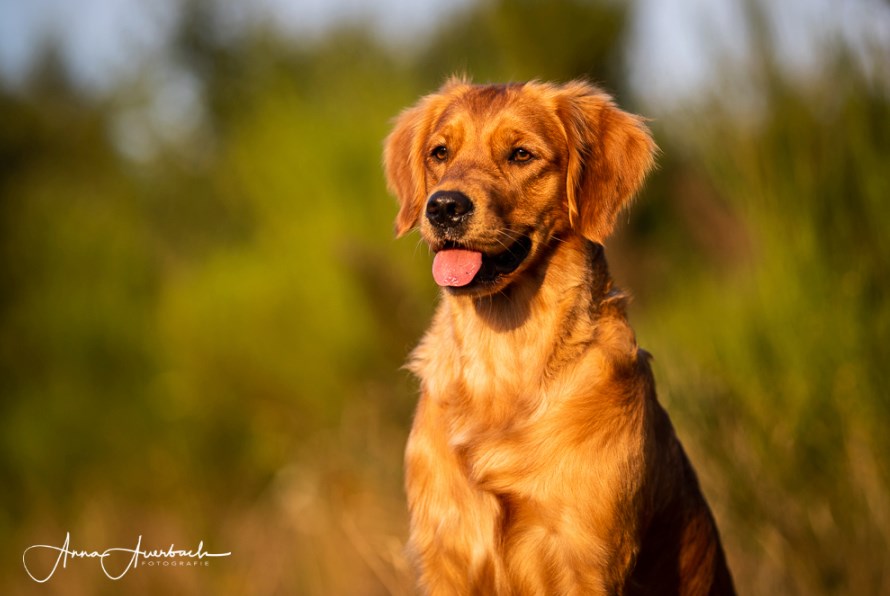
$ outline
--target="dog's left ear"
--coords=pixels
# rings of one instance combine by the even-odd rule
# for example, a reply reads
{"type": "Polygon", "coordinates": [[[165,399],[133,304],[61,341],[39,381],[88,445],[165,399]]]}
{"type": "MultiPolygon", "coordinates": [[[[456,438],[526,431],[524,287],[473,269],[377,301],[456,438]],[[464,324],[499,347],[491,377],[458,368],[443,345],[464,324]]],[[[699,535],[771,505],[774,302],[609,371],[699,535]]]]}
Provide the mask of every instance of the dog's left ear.
{"type": "Polygon", "coordinates": [[[613,230],[618,214],[640,188],[644,179],[654,162],[654,155],[657,149],[642,118],[620,110],[609,95],[586,82],[576,81],[564,85],[558,98],[558,114],[565,128],[569,151],[567,178],[567,197],[570,223],[585,237],[601,244],[613,230]]]}

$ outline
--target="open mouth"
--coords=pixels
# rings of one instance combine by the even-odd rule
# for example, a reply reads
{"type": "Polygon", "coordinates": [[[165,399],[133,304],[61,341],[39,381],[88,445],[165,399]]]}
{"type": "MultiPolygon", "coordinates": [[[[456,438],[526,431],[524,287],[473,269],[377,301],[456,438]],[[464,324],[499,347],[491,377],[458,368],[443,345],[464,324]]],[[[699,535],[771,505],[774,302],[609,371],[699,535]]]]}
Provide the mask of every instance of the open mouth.
{"type": "Polygon", "coordinates": [[[495,253],[480,252],[453,242],[447,242],[436,254],[433,265],[433,275],[437,284],[443,287],[469,289],[495,283],[503,276],[512,273],[529,256],[532,246],[532,241],[530,237],[523,235],[511,245],[501,252],[495,253]]]}

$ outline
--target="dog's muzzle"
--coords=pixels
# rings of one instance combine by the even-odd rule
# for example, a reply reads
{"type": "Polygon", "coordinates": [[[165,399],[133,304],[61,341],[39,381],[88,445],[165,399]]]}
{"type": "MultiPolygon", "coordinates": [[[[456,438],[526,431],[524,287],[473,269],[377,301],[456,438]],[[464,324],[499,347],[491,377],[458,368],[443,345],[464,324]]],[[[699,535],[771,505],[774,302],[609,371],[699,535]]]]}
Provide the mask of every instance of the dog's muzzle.
{"type": "Polygon", "coordinates": [[[432,193],[426,204],[426,217],[436,238],[430,242],[436,254],[433,264],[433,276],[439,286],[446,287],[453,292],[478,292],[484,288],[497,286],[502,277],[515,271],[531,252],[532,241],[529,235],[500,233],[498,249],[493,252],[479,248],[478,243],[465,237],[469,223],[475,208],[471,199],[463,191],[443,190],[432,193]],[[513,240],[507,245],[500,238],[513,240]]]}

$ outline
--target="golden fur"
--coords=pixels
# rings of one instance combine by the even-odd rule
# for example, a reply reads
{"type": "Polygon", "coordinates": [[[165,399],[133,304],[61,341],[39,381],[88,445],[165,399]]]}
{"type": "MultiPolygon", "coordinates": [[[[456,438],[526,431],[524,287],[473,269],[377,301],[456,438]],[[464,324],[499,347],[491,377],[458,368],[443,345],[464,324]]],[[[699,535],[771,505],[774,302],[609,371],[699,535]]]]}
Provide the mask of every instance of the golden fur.
{"type": "Polygon", "coordinates": [[[411,356],[409,367],[421,381],[421,396],[406,451],[406,487],[411,519],[409,546],[423,593],[436,595],[629,594],[733,594],[733,589],[716,528],[693,471],[656,396],[647,354],[639,348],[625,317],[625,296],[612,285],[601,245],[652,165],[655,147],[642,120],[618,109],[607,94],[585,82],[476,85],[454,78],[399,116],[385,146],[386,179],[401,204],[395,227],[400,235],[416,227],[434,252],[455,247],[481,252],[490,261],[511,250],[521,254],[501,258],[510,264],[465,287],[446,287],[431,327],[411,356]],[[431,223],[429,199],[439,191],[458,192],[470,200],[445,228],[431,223]]]}

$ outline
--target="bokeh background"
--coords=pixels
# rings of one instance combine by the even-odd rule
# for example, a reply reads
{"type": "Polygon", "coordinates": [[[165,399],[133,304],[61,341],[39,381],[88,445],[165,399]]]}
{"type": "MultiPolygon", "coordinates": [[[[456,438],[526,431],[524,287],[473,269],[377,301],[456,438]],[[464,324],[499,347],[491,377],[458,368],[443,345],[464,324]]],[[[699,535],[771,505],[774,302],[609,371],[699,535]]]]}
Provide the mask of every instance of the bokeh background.
{"type": "Polygon", "coordinates": [[[479,81],[590,78],[611,91],[623,107],[647,115],[661,150],[660,166],[606,248],[616,277],[636,297],[630,312],[640,343],[653,353],[660,394],[696,466],[716,515],[738,587],[745,594],[890,594],[890,6],[879,0],[720,0],[410,2],[175,0],[0,0],[0,591],[4,594],[257,594],[366,595],[412,593],[402,549],[407,532],[400,463],[417,387],[399,366],[424,329],[437,300],[428,255],[415,238],[392,239],[395,202],[386,192],[379,161],[391,117],[456,71],[479,81]],[[196,547],[233,555],[198,569],[137,569],[116,583],[105,578],[95,560],[73,560],[44,585],[27,578],[21,554],[30,544],[60,545],[68,531],[74,548],[144,547],[196,547]]]}

